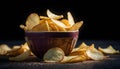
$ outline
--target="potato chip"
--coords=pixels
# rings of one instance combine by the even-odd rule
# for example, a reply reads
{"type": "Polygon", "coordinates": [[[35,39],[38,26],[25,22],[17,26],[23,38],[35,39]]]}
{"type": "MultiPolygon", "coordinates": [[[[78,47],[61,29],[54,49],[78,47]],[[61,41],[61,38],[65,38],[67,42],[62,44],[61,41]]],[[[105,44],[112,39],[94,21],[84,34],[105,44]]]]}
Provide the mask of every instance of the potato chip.
{"type": "Polygon", "coordinates": [[[83,43],[79,45],[78,48],[81,49],[88,49],[89,47],[85,42],[81,42],[83,43]]]}
{"type": "Polygon", "coordinates": [[[94,47],[94,44],[92,44],[88,49],[86,52],[87,56],[92,59],[95,60],[103,60],[105,57],[103,53],[98,50],[94,47]]]}
{"type": "Polygon", "coordinates": [[[45,62],[61,62],[59,61],[63,60],[65,54],[64,53],[62,49],[58,47],[55,47],[50,49],[44,54],[43,58],[45,62]]]}
{"type": "Polygon", "coordinates": [[[58,26],[64,28],[70,28],[72,26],[67,26],[62,22],[58,20],[52,19],[51,20],[58,26]]]}
{"type": "Polygon", "coordinates": [[[13,50],[21,49],[19,48],[21,47],[16,45],[12,47],[12,51],[13,50]]]}
{"type": "Polygon", "coordinates": [[[72,52],[78,51],[80,49],[78,48],[73,48],[72,52]]]}
{"type": "Polygon", "coordinates": [[[14,48],[10,51],[7,52],[7,56],[15,56],[19,55],[25,51],[22,47],[18,48],[16,48],[18,47],[14,48]]]}
{"type": "Polygon", "coordinates": [[[23,48],[27,50],[31,50],[30,49],[26,41],[25,43],[21,45],[22,47],[23,48]]]}
{"type": "Polygon", "coordinates": [[[54,24],[49,24],[50,28],[51,28],[50,31],[59,31],[59,28],[54,24]]]}
{"type": "Polygon", "coordinates": [[[41,23],[33,27],[31,31],[50,31],[50,29],[47,21],[43,22],[45,23],[41,23]]]}
{"type": "Polygon", "coordinates": [[[24,29],[24,31],[27,31],[28,30],[26,26],[22,25],[20,25],[20,28],[24,29]]]}
{"type": "Polygon", "coordinates": [[[78,47],[74,48],[70,54],[71,55],[83,55],[89,47],[88,45],[87,47],[87,43],[86,45],[83,41],[82,44],[81,43],[78,47]]]}
{"type": "Polygon", "coordinates": [[[36,13],[32,13],[27,17],[26,24],[27,30],[31,30],[34,26],[38,25],[40,21],[39,15],[36,13]]]}
{"type": "Polygon", "coordinates": [[[67,31],[72,31],[79,30],[83,24],[83,21],[81,21],[76,23],[67,31]]]}
{"type": "Polygon", "coordinates": [[[64,59],[60,62],[64,63],[68,63],[79,62],[86,61],[87,59],[88,58],[84,55],[75,55],[73,56],[64,56],[64,59]]]}
{"type": "Polygon", "coordinates": [[[73,52],[72,52],[68,55],[70,56],[81,55],[85,53],[82,51],[75,51],[73,52]]]}
{"type": "Polygon", "coordinates": [[[65,63],[69,62],[72,58],[78,57],[76,56],[64,56],[63,60],[60,62],[65,63]]]}
{"type": "Polygon", "coordinates": [[[59,19],[63,18],[63,15],[57,15],[53,13],[48,9],[47,10],[47,16],[52,19],[59,19]]]}
{"type": "Polygon", "coordinates": [[[7,51],[0,49],[0,56],[2,56],[6,55],[7,51]]]}
{"type": "Polygon", "coordinates": [[[12,50],[11,49],[7,44],[1,44],[0,47],[0,49],[8,51],[12,50]]]}
{"type": "Polygon", "coordinates": [[[120,53],[120,51],[115,49],[110,45],[111,46],[106,47],[108,48],[102,48],[100,47],[97,49],[104,53],[107,54],[113,54],[120,53]]]}
{"type": "Polygon", "coordinates": [[[22,61],[28,58],[30,54],[30,50],[28,50],[24,52],[17,56],[13,57],[9,57],[9,60],[12,61],[22,61]]]}
{"type": "Polygon", "coordinates": [[[65,24],[67,26],[71,26],[67,19],[62,19],[61,22],[65,24]]]}
{"type": "Polygon", "coordinates": [[[40,19],[51,19],[48,17],[44,16],[40,16],[40,19]]]}
{"type": "Polygon", "coordinates": [[[69,11],[67,14],[68,18],[68,23],[70,24],[71,28],[75,23],[74,19],[71,13],[69,11]]]}
{"type": "Polygon", "coordinates": [[[8,54],[6,53],[12,49],[6,44],[1,44],[0,47],[0,55],[4,56],[2,55],[6,56],[4,55],[8,54]]]}
{"type": "Polygon", "coordinates": [[[72,60],[67,61],[71,63],[71,62],[74,63],[72,62],[77,62],[86,61],[87,59],[87,57],[83,55],[80,55],[76,57],[71,59],[72,60]]]}

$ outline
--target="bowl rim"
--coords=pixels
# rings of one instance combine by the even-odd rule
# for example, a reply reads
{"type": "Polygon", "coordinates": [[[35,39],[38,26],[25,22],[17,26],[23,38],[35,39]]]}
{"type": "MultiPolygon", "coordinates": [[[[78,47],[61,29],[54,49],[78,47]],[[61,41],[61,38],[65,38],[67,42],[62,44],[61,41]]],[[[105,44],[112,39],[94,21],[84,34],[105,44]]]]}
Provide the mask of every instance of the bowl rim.
{"type": "Polygon", "coordinates": [[[25,31],[25,33],[70,33],[75,32],[79,32],[79,30],[75,30],[73,31],[25,31]]]}

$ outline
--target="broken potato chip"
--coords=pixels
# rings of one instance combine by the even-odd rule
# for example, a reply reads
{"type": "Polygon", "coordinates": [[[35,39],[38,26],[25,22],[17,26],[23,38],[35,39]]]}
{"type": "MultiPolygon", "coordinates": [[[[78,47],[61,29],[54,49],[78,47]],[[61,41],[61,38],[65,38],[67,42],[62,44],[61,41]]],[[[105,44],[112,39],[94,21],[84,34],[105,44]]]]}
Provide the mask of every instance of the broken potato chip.
{"type": "Polygon", "coordinates": [[[120,51],[115,49],[110,45],[111,46],[106,47],[108,48],[103,48],[99,47],[98,49],[102,52],[106,54],[115,54],[120,53],[120,51]]]}
{"type": "Polygon", "coordinates": [[[17,56],[13,57],[9,57],[9,60],[12,61],[22,61],[28,58],[30,54],[30,50],[28,50],[24,52],[17,56]]]}

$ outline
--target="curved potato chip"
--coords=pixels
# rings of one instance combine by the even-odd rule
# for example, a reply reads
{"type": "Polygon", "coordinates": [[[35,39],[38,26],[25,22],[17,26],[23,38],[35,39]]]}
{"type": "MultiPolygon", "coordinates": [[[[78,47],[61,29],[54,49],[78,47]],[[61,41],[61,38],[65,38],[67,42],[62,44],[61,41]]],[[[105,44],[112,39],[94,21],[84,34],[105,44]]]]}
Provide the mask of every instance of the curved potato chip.
{"type": "Polygon", "coordinates": [[[32,31],[50,31],[50,29],[47,21],[43,22],[45,23],[41,23],[35,26],[30,30],[32,31]]]}
{"type": "Polygon", "coordinates": [[[104,53],[107,54],[113,54],[120,53],[120,51],[115,49],[110,45],[111,46],[106,47],[108,48],[102,48],[100,47],[97,49],[104,53]]]}
{"type": "Polygon", "coordinates": [[[51,19],[48,17],[44,16],[40,16],[40,19],[51,19]]]}
{"type": "Polygon", "coordinates": [[[21,44],[22,48],[23,48],[27,50],[31,50],[30,49],[26,41],[22,46],[21,44]]]}
{"type": "Polygon", "coordinates": [[[75,23],[75,22],[71,13],[69,11],[67,14],[68,18],[68,23],[71,25],[69,26],[73,26],[75,23]]]}
{"type": "Polygon", "coordinates": [[[6,56],[7,52],[12,50],[11,49],[7,44],[1,44],[0,47],[0,55],[4,56],[2,55],[6,56]]]}
{"type": "Polygon", "coordinates": [[[38,25],[40,20],[39,15],[35,13],[31,13],[27,18],[26,23],[27,30],[31,30],[34,26],[38,25]]]}
{"type": "Polygon", "coordinates": [[[72,63],[70,62],[77,62],[86,61],[87,59],[87,57],[83,55],[78,55],[80,56],[75,57],[68,61],[68,62],[72,63]]]}
{"type": "Polygon", "coordinates": [[[12,61],[22,61],[28,58],[31,52],[29,51],[31,50],[28,50],[19,55],[14,57],[9,57],[9,60],[12,61]]]}
{"type": "Polygon", "coordinates": [[[72,58],[78,57],[76,56],[64,56],[63,60],[60,62],[65,63],[69,62],[72,58]]]}
{"type": "Polygon", "coordinates": [[[85,42],[81,42],[83,43],[79,45],[78,48],[81,49],[86,49],[86,51],[89,47],[85,42]]]}
{"type": "Polygon", "coordinates": [[[88,45],[83,42],[78,46],[79,47],[74,48],[70,54],[71,55],[83,55],[89,47],[88,45]]]}
{"type": "Polygon", "coordinates": [[[43,58],[45,62],[61,62],[59,61],[63,60],[65,54],[64,53],[62,49],[58,47],[55,47],[50,49],[44,54],[43,58]]]}
{"type": "Polygon", "coordinates": [[[16,46],[16,45],[12,47],[12,50],[20,49],[20,46],[16,46]]]}
{"type": "Polygon", "coordinates": [[[65,24],[67,26],[71,26],[67,19],[62,19],[61,22],[65,24]]]}
{"type": "Polygon", "coordinates": [[[6,44],[1,44],[0,47],[0,49],[7,51],[10,51],[12,49],[6,44]]]}
{"type": "Polygon", "coordinates": [[[50,32],[51,31],[59,31],[59,28],[54,24],[50,24],[49,25],[51,28],[50,32]]]}
{"type": "Polygon", "coordinates": [[[59,19],[63,18],[63,15],[57,15],[53,13],[48,9],[47,10],[47,16],[52,19],[59,19]]]}
{"type": "Polygon", "coordinates": [[[81,21],[76,23],[67,31],[72,31],[79,30],[83,24],[83,21],[81,21]]]}
{"type": "Polygon", "coordinates": [[[69,54],[70,56],[79,55],[84,55],[85,52],[86,54],[86,50],[81,50],[83,49],[72,52],[69,54]]]}
{"type": "Polygon", "coordinates": [[[73,48],[72,52],[75,52],[79,50],[79,48],[73,48]]]}
{"type": "Polygon", "coordinates": [[[66,26],[63,22],[53,19],[51,19],[55,24],[63,28],[70,28],[72,26],[66,26]]]}
{"type": "Polygon", "coordinates": [[[103,60],[105,57],[103,53],[97,50],[94,46],[94,44],[92,44],[88,49],[86,52],[87,56],[92,59],[95,60],[103,60]]]}
{"type": "Polygon", "coordinates": [[[25,31],[27,31],[28,30],[26,26],[22,25],[20,25],[20,29],[21,28],[25,31]]]}
{"type": "Polygon", "coordinates": [[[13,47],[12,50],[7,52],[7,56],[15,56],[19,55],[24,52],[26,51],[24,50],[26,49],[22,48],[22,46],[18,47],[13,47]]]}

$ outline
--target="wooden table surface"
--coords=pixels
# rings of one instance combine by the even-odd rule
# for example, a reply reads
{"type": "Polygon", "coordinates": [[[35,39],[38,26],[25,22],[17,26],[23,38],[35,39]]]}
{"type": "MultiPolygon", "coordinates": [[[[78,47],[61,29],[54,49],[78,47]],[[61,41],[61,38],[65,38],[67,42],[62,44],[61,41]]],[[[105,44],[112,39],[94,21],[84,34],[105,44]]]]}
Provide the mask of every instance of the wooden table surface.
{"type": "MultiPolygon", "coordinates": [[[[41,61],[41,60],[36,57],[31,57],[26,60],[27,61],[17,62],[13,62],[6,60],[4,60],[0,58],[0,69],[120,69],[120,54],[115,54],[113,55],[108,55],[109,57],[107,59],[99,61],[95,61],[91,60],[82,62],[72,63],[64,63],[66,64],[58,63],[45,63],[41,61]]],[[[97,47],[99,46],[102,47],[108,47],[106,46],[111,45],[115,48],[119,50],[120,50],[120,41],[118,40],[113,41],[115,40],[80,40],[78,41],[76,46],[77,46],[83,42],[83,41],[88,44],[94,43],[96,48],[97,47]]],[[[17,45],[25,42],[23,41],[6,41],[8,42],[4,41],[1,41],[0,44],[5,43],[11,46],[15,44],[17,44],[17,45]]]]}

